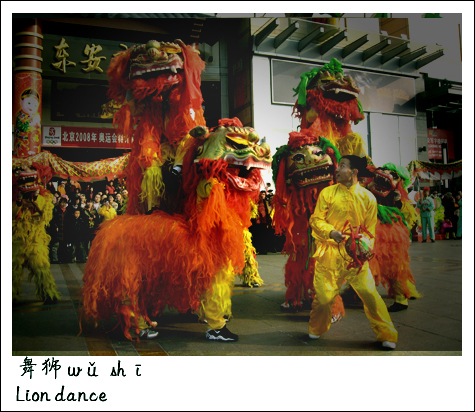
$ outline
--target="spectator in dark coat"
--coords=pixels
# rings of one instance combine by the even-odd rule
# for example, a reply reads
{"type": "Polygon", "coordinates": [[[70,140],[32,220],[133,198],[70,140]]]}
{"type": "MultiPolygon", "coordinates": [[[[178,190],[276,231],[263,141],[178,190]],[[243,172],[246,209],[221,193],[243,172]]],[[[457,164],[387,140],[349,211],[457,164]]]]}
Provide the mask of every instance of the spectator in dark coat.
{"type": "Polygon", "coordinates": [[[93,200],[87,200],[85,208],[83,209],[84,215],[85,220],[87,224],[87,233],[85,241],[85,246],[88,253],[92,242],[95,236],[95,232],[97,228],[100,223],[100,218],[97,211],[93,205],[93,200]]]}
{"type": "Polygon", "coordinates": [[[67,210],[67,200],[65,197],[61,197],[58,205],[53,208],[53,217],[50,224],[50,230],[51,240],[50,244],[51,250],[51,263],[67,263],[67,243],[65,237],[66,232],[67,210]],[[60,258],[58,260],[58,252],[60,258]]]}
{"type": "Polygon", "coordinates": [[[84,220],[82,216],[82,212],[80,209],[76,209],[73,214],[71,218],[66,221],[66,228],[67,232],[66,235],[67,243],[71,244],[72,248],[72,262],[85,263],[87,259],[85,248],[85,240],[87,236],[89,229],[84,220]]]}

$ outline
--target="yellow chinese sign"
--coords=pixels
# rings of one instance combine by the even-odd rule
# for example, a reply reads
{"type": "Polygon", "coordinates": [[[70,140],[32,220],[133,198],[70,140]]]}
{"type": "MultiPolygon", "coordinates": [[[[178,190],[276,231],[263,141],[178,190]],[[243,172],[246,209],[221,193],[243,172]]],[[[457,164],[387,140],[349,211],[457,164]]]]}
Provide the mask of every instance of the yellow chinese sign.
{"type": "MultiPolygon", "coordinates": [[[[103,69],[99,66],[102,59],[108,59],[104,56],[96,56],[103,50],[101,45],[97,45],[93,44],[91,45],[87,44],[83,52],[89,58],[79,62],[88,66],[81,69],[85,72],[99,71],[99,73],[103,73],[103,69]]],[[[69,60],[70,55],[67,50],[70,47],[64,38],[62,38],[59,45],[55,45],[56,53],[55,58],[57,62],[51,64],[54,68],[66,74],[66,66],[76,66],[77,63],[69,60]]],[[[121,44],[121,46],[127,46],[121,44]]]]}
{"type": "Polygon", "coordinates": [[[76,63],[68,60],[69,54],[66,50],[69,46],[66,42],[64,38],[62,38],[60,44],[57,46],[53,46],[57,49],[55,57],[58,62],[56,63],[52,63],[52,66],[57,69],[63,72],[64,73],[66,73],[66,66],[72,65],[76,67],[76,63]]]}
{"type": "Polygon", "coordinates": [[[102,51],[102,46],[98,45],[92,44],[92,46],[86,45],[83,53],[90,57],[87,59],[89,60],[81,61],[81,63],[86,63],[89,67],[81,69],[86,72],[90,72],[96,70],[102,73],[103,71],[99,66],[101,59],[107,59],[103,56],[96,57],[95,55],[102,51]]]}

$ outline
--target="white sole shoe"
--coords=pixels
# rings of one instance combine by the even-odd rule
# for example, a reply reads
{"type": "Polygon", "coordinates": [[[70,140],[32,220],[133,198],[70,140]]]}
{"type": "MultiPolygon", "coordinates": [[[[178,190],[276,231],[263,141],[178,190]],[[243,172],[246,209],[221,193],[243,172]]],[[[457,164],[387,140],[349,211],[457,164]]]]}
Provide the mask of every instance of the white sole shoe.
{"type": "Polygon", "coordinates": [[[336,315],[333,315],[332,317],[331,324],[337,323],[338,322],[342,319],[342,315],[340,314],[336,315]]]}
{"type": "Polygon", "coordinates": [[[308,338],[315,340],[319,339],[320,336],[311,334],[307,335],[310,337],[308,338]]]}
{"type": "Polygon", "coordinates": [[[382,342],[382,348],[394,349],[396,348],[396,344],[395,342],[386,341],[382,342]]]}

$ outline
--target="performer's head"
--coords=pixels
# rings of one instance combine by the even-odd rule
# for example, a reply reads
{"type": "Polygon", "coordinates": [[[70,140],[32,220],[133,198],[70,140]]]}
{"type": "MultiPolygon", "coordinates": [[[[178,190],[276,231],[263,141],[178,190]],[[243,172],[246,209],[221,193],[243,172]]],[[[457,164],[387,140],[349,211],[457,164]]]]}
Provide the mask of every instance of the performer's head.
{"type": "Polygon", "coordinates": [[[336,174],[337,182],[349,187],[357,183],[360,176],[365,174],[367,163],[366,157],[360,157],[353,155],[345,155],[341,157],[340,161],[336,170],[336,174]]]}
{"type": "Polygon", "coordinates": [[[428,197],[430,193],[430,189],[429,187],[425,187],[424,189],[423,187],[423,195],[424,197],[428,197]]]}

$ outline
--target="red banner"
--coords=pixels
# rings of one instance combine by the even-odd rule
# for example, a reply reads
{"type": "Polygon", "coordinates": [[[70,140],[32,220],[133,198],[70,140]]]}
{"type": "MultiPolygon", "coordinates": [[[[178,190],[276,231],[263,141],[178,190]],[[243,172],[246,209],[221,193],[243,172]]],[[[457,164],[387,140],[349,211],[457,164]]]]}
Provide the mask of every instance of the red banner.
{"type": "Polygon", "coordinates": [[[428,155],[429,159],[436,159],[441,160],[443,159],[442,148],[442,144],[445,143],[447,144],[448,156],[447,162],[450,159],[454,159],[453,134],[453,132],[448,130],[440,129],[428,129],[428,155]]]}
{"type": "Polygon", "coordinates": [[[112,128],[88,127],[62,126],[43,126],[43,146],[93,148],[131,148],[131,139],[122,135],[117,133],[116,129],[112,128]],[[53,142],[55,138],[58,142],[53,142]]]}

